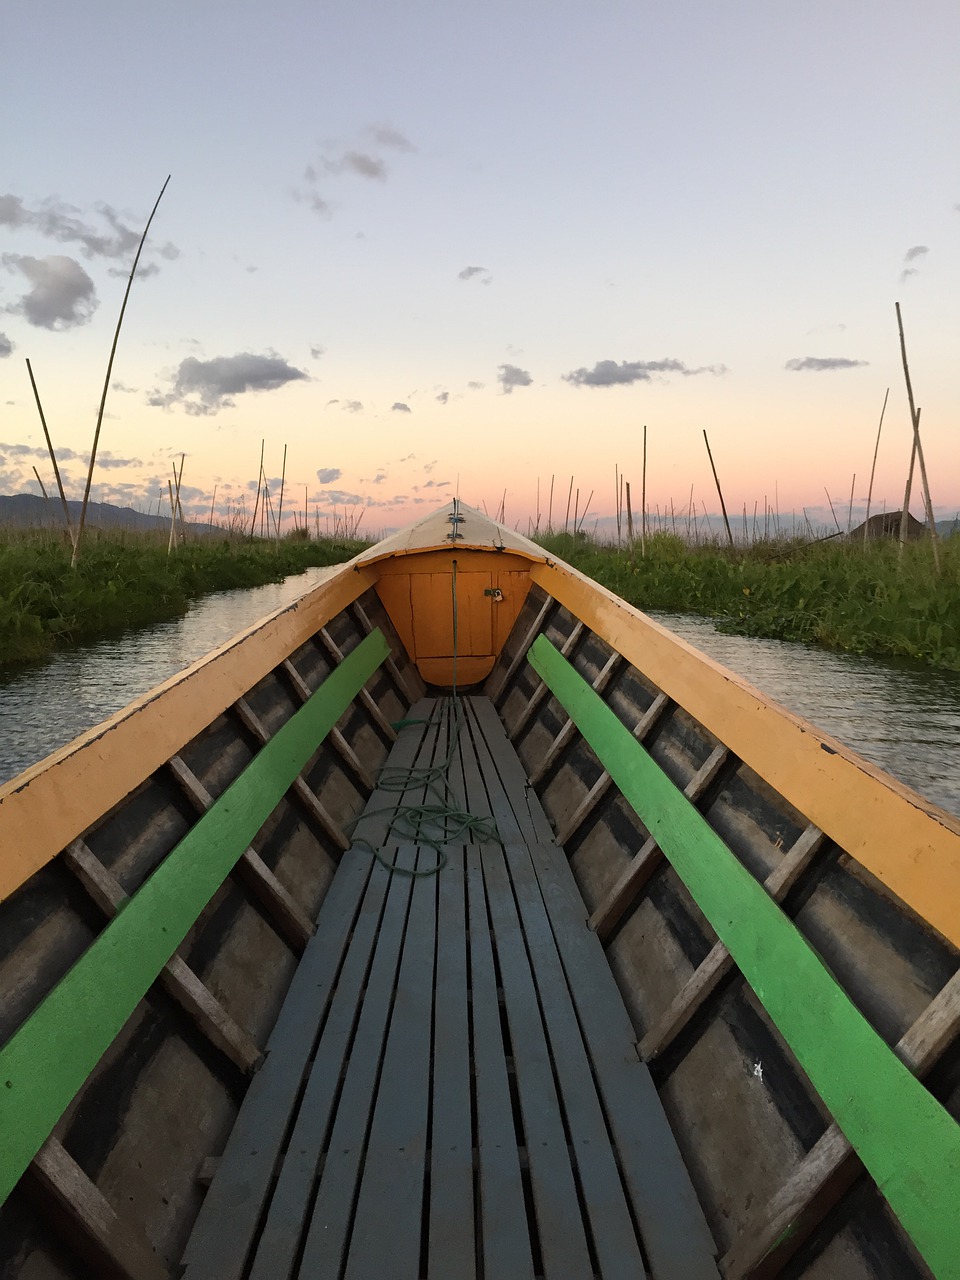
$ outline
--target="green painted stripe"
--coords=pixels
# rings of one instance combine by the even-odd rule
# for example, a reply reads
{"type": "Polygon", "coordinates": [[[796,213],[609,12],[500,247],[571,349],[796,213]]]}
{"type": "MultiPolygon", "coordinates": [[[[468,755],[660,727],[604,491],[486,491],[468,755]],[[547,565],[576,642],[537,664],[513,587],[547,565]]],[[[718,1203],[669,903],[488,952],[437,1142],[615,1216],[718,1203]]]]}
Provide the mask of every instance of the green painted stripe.
{"type": "Polygon", "coordinates": [[[0,1205],[4,1201],[44,1141],[219,886],[340,716],[390,651],[382,632],[375,630],[339,664],[304,706],[283,726],[177,846],[0,1051],[0,1205]]]}
{"type": "Polygon", "coordinates": [[[768,1012],[814,1086],[936,1277],[960,1278],[960,1126],[909,1071],[863,1017],[798,930],[600,698],[542,635],[528,652],[530,662],[556,696],[668,858],[768,1012]]]}

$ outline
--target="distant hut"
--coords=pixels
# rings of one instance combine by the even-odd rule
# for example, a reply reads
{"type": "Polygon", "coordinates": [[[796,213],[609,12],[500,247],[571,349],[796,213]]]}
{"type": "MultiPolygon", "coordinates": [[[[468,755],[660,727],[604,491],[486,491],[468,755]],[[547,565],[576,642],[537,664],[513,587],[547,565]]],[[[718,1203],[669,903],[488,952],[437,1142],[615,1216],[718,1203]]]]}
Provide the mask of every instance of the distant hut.
{"type": "MultiPolygon", "coordinates": [[[[901,510],[872,515],[867,521],[856,528],[848,535],[850,539],[869,539],[885,537],[899,538],[902,515],[901,510]]],[[[908,540],[914,540],[922,536],[926,531],[926,526],[908,513],[906,535],[908,540]]]]}

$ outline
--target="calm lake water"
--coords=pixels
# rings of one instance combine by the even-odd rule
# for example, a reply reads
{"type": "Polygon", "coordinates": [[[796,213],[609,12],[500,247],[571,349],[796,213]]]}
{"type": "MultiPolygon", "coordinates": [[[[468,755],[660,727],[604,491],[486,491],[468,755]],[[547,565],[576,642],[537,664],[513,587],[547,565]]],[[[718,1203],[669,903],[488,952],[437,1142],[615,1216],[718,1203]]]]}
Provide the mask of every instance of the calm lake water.
{"type": "MultiPolygon", "coordinates": [[[[783,642],[719,635],[709,620],[681,615],[654,614],[658,621],[780,702],[836,737],[946,809],[960,815],[960,673],[937,672],[914,664],[893,664],[846,654],[833,654],[783,642]]],[[[264,587],[220,593],[197,602],[183,618],[57,656],[43,667],[0,678],[0,783],[10,778],[140,696],[273,610],[291,602],[317,583],[326,571],[319,569],[264,587]]]]}

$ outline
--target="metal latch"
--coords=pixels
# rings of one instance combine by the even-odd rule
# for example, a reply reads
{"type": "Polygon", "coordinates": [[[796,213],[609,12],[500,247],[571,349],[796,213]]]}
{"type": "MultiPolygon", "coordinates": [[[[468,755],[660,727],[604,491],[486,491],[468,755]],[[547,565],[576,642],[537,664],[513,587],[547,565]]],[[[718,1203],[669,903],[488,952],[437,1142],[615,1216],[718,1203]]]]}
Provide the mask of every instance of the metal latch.
{"type": "Polygon", "coordinates": [[[494,588],[490,588],[484,589],[484,594],[486,597],[490,597],[495,601],[500,603],[503,599],[503,595],[502,590],[498,587],[494,588]]]}

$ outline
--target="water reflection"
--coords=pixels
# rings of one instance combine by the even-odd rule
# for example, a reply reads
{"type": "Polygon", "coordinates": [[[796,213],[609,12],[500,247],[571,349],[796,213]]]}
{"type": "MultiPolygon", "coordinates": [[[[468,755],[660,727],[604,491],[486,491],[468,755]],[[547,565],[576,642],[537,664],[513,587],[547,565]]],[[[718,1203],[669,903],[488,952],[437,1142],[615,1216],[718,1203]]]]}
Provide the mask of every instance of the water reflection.
{"type": "Polygon", "coordinates": [[[6,781],[120,709],[277,608],[289,604],[317,584],[329,571],[318,567],[279,583],[218,593],[197,601],[183,617],[55,656],[41,668],[0,676],[0,782],[6,781]]]}
{"type": "Polygon", "coordinates": [[[651,613],[657,621],[761,689],[764,693],[835,737],[945,809],[960,815],[960,673],[933,670],[914,663],[883,662],[855,655],[823,651],[781,641],[718,634],[710,620],[682,615],[651,613]]]}

